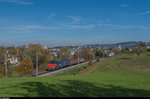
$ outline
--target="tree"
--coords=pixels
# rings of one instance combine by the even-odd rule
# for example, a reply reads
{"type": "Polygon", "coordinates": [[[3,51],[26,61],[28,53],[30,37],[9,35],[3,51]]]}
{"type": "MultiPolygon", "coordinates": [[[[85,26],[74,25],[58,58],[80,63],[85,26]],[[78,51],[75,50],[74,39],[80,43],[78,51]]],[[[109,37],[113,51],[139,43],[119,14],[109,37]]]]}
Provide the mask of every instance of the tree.
{"type": "MultiPolygon", "coordinates": [[[[43,48],[40,44],[29,44],[29,48],[27,50],[27,56],[32,59],[33,65],[35,69],[36,67],[36,53],[38,53],[38,64],[39,66],[43,66],[47,65],[50,60],[50,54],[48,54],[52,51],[51,50],[47,50],[43,48]]],[[[42,68],[44,67],[39,67],[42,68]]]]}
{"type": "Polygon", "coordinates": [[[140,56],[140,55],[144,50],[145,47],[146,49],[146,43],[136,43],[136,46],[135,51],[138,56],[140,56]]]}
{"type": "Polygon", "coordinates": [[[62,60],[66,60],[70,59],[70,47],[63,47],[60,49],[61,59],[62,60]]]}
{"type": "Polygon", "coordinates": [[[42,70],[46,70],[47,68],[47,64],[48,64],[51,59],[52,61],[53,56],[49,55],[49,51],[44,49],[43,48],[42,54],[41,52],[38,56],[38,61],[39,69],[38,67],[39,71],[42,70]]]}
{"type": "Polygon", "coordinates": [[[129,48],[127,47],[124,49],[127,51],[129,51],[129,48]]]}
{"type": "Polygon", "coordinates": [[[5,70],[4,65],[0,65],[0,78],[4,78],[5,76],[5,70]]]}
{"type": "Polygon", "coordinates": [[[37,56],[39,56],[38,59],[38,64],[48,64],[49,60],[47,56],[41,53],[41,54],[37,56]]]}
{"type": "Polygon", "coordinates": [[[139,45],[143,48],[142,49],[143,51],[146,47],[146,43],[143,43],[139,45]]]}
{"type": "MultiPolygon", "coordinates": [[[[38,59],[39,65],[43,63],[44,61],[44,59],[42,59],[46,57],[42,54],[46,53],[42,50],[44,50],[40,44],[29,44],[29,48],[27,50],[27,56],[32,59],[32,61],[35,69],[36,67],[36,53],[38,53],[38,59]]],[[[47,59],[46,58],[46,60],[47,60],[47,59]]]]}
{"type": "Polygon", "coordinates": [[[25,45],[24,45],[22,46],[21,46],[18,48],[19,52],[18,59],[19,57],[19,61],[21,61],[26,57],[28,53],[27,54],[27,49],[25,45]]]}
{"type": "Polygon", "coordinates": [[[121,53],[123,53],[127,50],[125,48],[122,48],[121,53]]]}
{"type": "MultiPolygon", "coordinates": [[[[4,65],[0,65],[0,78],[5,78],[5,66],[4,65]]],[[[7,69],[7,77],[12,77],[12,70],[8,64],[7,69]]]]}
{"type": "MultiPolygon", "coordinates": [[[[5,68],[4,64],[5,60],[5,55],[7,52],[7,51],[6,47],[2,46],[0,46],[0,78],[4,78],[5,76],[5,68]]],[[[8,64],[7,68],[8,72],[7,73],[7,77],[11,77],[12,75],[12,71],[8,62],[7,66],[8,64]]]]}
{"type": "Polygon", "coordinates": [[[11,55],[18,55],[18,49],[13,46],[11,51],[10,52],[11,55]]]}
{"type": "Polygon", "coordinates": [[[120,52],[119,48],[115,47],[117,48],[114,48],[114,51],[117,56],[120,52]]]}
{"type": "Polygon", "coordinates": [[[81,53],[82,53],[82,57],[86,60],[90,60],[93,59],[94,56],[91,48],[82,48],[81,53]]]}
{"type": "Polygon", "coordinates": [[[95,51],[95,56],[98,57],[100,56],[100,51],[95,51]]]}
{"type": "Polygon", "coordinates": [[[25,59],[24,58],[21,62],[21,63],[17,68],[17,72],[21,75],[31,73],[34,71],[34,68],[32,60],[29,58],[25,59]]]}
{"type": "Polygon", "coordinates": [[[137,48],[136,51],[135,51],[138,56],[140,56],[140,55],[142,52],[143,51],[139,48],[137,48]]]}
{"type": "Polygon", "coordinates": [[[136,43],[135,53],[136,53],[139,57],[142,52],[143,50],[142,45],[143,47],[143,45],[139,43],[136,43]]]}
{"type": "Polygon", "coordinates": [[[95,51],[95,55],[98,59],[99,58],[103,57],[103,54],[101,50],[100,49],[95,51]]]}
{"type": "Polygon", "coordinates": [[[5,60],[5,54],[7,53],[7,49],[3,46],[0,46],[0,64],[3,65],[5,60]]]}

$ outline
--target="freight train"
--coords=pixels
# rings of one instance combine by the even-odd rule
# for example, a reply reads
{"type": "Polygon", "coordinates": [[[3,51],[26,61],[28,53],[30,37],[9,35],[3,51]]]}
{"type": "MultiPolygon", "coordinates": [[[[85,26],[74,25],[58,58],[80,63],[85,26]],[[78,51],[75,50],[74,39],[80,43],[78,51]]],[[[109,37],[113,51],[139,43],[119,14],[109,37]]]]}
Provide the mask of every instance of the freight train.
{"type": "MultiPolygon", "coordinates": [[[[46,70],[51,71],[52,71],[60,69],[65,67],[74,65],[78,64],[78,59],[72,59],[72,60],[58,61],[50,61],[50,63],[48,65],[48,69],[46,70]]],[[[84,58],[80,58],[79,61],[79,63],[81,63],[85,62],[85,59],[84,58]]]]}

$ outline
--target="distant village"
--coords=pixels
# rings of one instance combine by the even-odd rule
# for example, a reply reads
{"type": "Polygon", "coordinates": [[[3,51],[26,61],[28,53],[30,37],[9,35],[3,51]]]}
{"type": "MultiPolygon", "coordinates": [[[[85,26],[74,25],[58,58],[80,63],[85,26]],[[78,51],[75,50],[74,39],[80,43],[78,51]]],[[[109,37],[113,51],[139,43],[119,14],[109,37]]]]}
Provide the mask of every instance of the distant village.
{"type": "MultiPolygon", "coordinates": [[[[75,55],[76,52],[82,48],[91,48],[91,49],[93,52],[95,48],[97,48],[104,51],[102,52],[109,57],[116,55],[115,50],[114,52],[114,48],[118,48],[120,51],[126,48],[127,48],[127,47],[122,47],[122,45],[118,45],[117,47],[103,46],[74,46],[70,47],[70,53],[72,56],[75,55]]],[[[45,45],[43,45],[43,49],[46,50],[50,49],[51,51],[49,54],[55,57],[58,57],[60,52],[60,48],[62,47],[49,48],[45,45]]],[[[9,55],[8,53],[8,61],[13,65],[19,64],[19,60],[17,56],[9,55]]],[[[134,46],[131,47],[128,47],[129,48],[127,49],[131,52],[135,49],[137,48],[134,46]]],[[[147,44],[146,47],[148,50],[150,48],[150,44],[147,44]]],[[[8,51],[11,50],[11,47],[7,48],[8,49],[8,51]]]]}

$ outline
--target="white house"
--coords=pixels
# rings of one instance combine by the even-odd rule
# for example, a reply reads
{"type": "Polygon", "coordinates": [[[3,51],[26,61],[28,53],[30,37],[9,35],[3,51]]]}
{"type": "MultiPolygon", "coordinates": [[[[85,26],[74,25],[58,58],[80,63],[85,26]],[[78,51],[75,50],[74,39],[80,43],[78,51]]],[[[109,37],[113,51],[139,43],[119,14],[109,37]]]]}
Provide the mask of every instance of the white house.
{"type": "Polygon", "coordinates": [[[51,50],[56,52],[60,51],[60,49],[56,49],[58,48],[54,49],[51,49],[51,50]]]}
{"type": "Polygon", "coordinates": [[[110,57],[115,55],[114,52],[110,52],[108,56],[110,56],[110,57]]]}
{"type": "Polygon", "coordinates": [[[57,52],[53,52],[55,51],[51,52],[50,54],[55,56],[55,57],[59,56],[57,54],[57,52]]]}
{"type": "Polygon", "coordinates": [[[121,44],[120,46],[119,44],[119,49],[122,50],[121,44]]]}
{"type": "Polygon", "coordinates": [[[45,45],[44,44],[43,49],[47,49],[49,48],[45,45]]]}
{"type": "Polygon", "coordinates": [[[149,50],[150,46],[146,46],[147,50],[148,48],[149,50]]]}
{"type": "Polygon", "coordinates": [[[133,49],[131,48],[129,48],[129,51],[133,51],[133,49]]]}
{"type": "Polygon", "coordinates": [[[17,58],[12,57],[7,59],[9,60],[11,64],[17,64],[18,62],[18,58],[16,57],[17,58]]]}
{"type": "Polygon", "coordinates": [[[75,51],[71,51],[71,52],[72,57],[75,53],[75,51]]]}

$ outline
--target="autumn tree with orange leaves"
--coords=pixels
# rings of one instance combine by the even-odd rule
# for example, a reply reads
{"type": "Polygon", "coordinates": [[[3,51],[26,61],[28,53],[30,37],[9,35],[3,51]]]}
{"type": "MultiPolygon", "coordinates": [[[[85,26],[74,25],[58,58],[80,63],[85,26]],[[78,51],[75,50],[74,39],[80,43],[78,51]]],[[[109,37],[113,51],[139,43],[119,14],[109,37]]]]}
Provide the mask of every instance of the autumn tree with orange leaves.
{"type": "Polygon", "coordinates": [[[34,66],[32,60],[29,58],[25,59],[24,58],[21,62],[21,63],[17,68],[17,72],[21,75],[31,73],[34,71],[34,66]]]}

